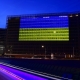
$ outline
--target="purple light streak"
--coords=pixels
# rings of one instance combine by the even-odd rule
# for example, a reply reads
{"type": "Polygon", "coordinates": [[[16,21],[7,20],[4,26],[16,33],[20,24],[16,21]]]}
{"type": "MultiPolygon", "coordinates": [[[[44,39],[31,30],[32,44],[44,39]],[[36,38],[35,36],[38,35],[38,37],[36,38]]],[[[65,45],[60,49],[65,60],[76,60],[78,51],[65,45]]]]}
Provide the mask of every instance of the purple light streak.
{"type": "Polygon", "coordinates": [[[17,79],[15,80],[47,80],[49,79],[42,78],[38,76],[35,76],[35,75],[24,72],[11,68],[0,64],[0,71],[3,70],[1,71],[7,73],[8,76],[11,76],[16,79],[13,79],[13,80],[17,79]]]}
{"type": "Polygon", "coordinates": [[[0,73],[6,77],[6,80],[8,79],[9,80],[26,80],[18,76],[7,70],[1,67],[0,68],[0,73]]]}

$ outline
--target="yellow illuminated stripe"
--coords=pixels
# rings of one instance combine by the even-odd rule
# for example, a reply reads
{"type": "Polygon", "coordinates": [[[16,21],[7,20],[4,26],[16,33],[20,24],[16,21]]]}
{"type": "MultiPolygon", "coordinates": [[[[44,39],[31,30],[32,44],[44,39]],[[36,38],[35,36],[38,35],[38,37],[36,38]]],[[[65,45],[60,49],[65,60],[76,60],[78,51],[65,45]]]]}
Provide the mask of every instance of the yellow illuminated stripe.
{"type": "Polygon", "coordinates": [[[44,40],[42,41],[46,40],[47,41],[48,40],[53,41],[51,40],[55,41],[53,40],[59,40],[60,42],[60,40],[64,41],[67,40],[65,41],[69,40],[69,29],[67,28],[52,28],[48,29],[20,29],[19,32],[19,41],[30,41],[28,40],[33,41],[33,40],[35,41],[39,40],[37,41],[42,40],[40,41],[44,40]]]}

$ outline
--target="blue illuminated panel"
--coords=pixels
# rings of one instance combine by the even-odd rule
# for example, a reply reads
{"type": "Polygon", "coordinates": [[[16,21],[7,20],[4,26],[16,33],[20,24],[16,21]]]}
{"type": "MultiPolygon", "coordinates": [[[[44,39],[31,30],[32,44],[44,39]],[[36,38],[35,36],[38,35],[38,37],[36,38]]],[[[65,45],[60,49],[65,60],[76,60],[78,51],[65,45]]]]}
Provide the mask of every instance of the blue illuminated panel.
{"type": "Polygon", "coordinates": [[[57,28],[62,27],[60,28],[64,27],[68,27],[69,26],[68,21],[68,16],[53,16],[49,17],[38,17],[26,18],[27,17],[23,18],[23,16],[20,20],[20,28],[57,28]]]}

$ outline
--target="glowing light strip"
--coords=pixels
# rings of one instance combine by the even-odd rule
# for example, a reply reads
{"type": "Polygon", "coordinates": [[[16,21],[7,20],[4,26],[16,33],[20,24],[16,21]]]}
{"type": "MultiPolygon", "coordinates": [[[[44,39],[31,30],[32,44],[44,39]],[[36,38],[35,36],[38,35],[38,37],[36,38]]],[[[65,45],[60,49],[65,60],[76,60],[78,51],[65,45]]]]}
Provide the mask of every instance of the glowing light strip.
{"type": "Polygon", "coordinates": [[[69,17],[67,16],[58,16],[61,17],[69,17]]]}
{"type": "MultiPolygon", "coordinates": [[[[19,76],[20,76],[26,80],[49,80],[46,78],[40,77],[40,76],[28,73],[25,72],[15,68],[11,68],[11,67],[6,65],[0,64],[0,68],[1,67],[9,71],[10,69],[10,73],[11,72],[19,76]]],[[[14,78],[14,80],[15,80],[15,79],[14,78]]]]}
{"type": "Polygon", "coordinates": [[[45,73],[33,70],[28,69],[21,67],[13,65],[12,65],[5,63],[0,63],[2,64],[13,68],[27,72],[31,73],[42,76],[46,78],[48,78],[56,80],[60,80],[64,79],[68,80],[72,80],[74,79],[70,79],[58,76],[45,73]],[[34,72],[33,73],[33,71],[34,71],[34,72]]]}
{"type": "Polygon", "coordinates": [[[1,67],[0,66],[0,71],[2,71],[3,72],[16,78],[19,80],[26,80],[22,78],[9,71],[1,67]]]}

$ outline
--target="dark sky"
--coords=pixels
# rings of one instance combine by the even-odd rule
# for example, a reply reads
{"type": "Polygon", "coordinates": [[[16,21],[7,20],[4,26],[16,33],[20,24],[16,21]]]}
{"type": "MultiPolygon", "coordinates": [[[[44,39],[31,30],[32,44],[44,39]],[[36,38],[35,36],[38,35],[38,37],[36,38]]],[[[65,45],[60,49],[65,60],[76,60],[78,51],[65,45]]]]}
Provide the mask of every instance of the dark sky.
{"type": "Polygon", "coordinates": [[[18,15],[27,14],[31,14],[46,13],[52,13],[65,12],[69,12],[80,11],[80,0],[0,0],[0,28],[5,28],[6,26],[6,22],[8,14],[9,15],[18,15]]]}

